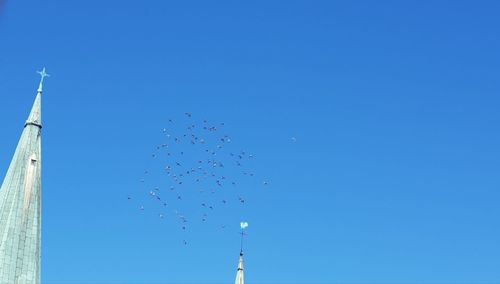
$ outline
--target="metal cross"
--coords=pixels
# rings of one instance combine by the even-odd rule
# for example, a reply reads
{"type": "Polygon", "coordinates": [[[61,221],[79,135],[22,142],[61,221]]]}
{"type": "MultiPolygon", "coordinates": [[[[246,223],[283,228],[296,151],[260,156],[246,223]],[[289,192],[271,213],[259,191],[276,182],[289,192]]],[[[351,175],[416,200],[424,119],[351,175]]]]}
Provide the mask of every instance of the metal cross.
{"type": "Polygon", "coordinates": [[[43,71],[37,71],[37,73],[41,75],[41,79],[43,83],[43,79],[46,77],[50,77],[50,76],[47,72],[46,74],[46,69],[45,67],[41,70],[43,71]]]}
{"type": "Polygon", "coordinates": [[[45,77],[50,77],[50,76],[47,72],[46,74],[46,69],[45,67],[41,70],[43,71],[37,71],[38,74],[40,74],[41,78],[38,91],[41,92],[42,92],[42,88],[43,82],[45,77]]]}

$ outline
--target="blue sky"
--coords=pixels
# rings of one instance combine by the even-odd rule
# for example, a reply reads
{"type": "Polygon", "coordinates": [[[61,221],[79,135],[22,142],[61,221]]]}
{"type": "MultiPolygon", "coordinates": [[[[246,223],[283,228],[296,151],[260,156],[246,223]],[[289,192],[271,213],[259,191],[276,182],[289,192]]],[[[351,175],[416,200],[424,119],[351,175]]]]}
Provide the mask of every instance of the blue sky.
{"type": "MultiPolygon", "coordinates": [[[[235,275],[239,249],[238,222],[246,219],[250,224],[246,246],[246,272],[249,283],[500,283],[500,210],[498,203],[500,196],[499,76],[500,72],[499,1],[94,1],[5,1],[0,12],[0,173],[5,173],[32,103],[39,78],[34,71],[45,65],[52,76],[47,80],[43,102],[44,137],[43,200],[43,283],[232,283],[235,275]],[[181,245],[179,228],[160,222],[156,216],[140,211],[125,198],[140,187],[139,181],[145,168],[157,167],[150,156],[169,118],[180,118],[188,110],[197,119],[225,122],[234,144],[255,154],[255,170],[271,182],[267,188],[246,184],[247,205],[226,210],[220,218],[231,222],[225,231],[199,225],[191,230],[189,246],[181,245]]],[[[196,211],[200,204],[186,202],[186,212],[196,211]]]]}

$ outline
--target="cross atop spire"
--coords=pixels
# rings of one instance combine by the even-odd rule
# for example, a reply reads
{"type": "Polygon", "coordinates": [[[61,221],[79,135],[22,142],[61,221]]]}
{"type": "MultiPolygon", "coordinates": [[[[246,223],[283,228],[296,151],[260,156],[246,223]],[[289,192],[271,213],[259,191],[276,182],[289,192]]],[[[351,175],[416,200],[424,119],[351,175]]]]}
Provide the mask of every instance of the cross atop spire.
{"type": "Polygon", "coordinates": [[[37,71],[38,74],[40,74],[41,78],[39,85],[38,92],[41,93],[43,88],[43,82],[45,77],[50,77],[50,76],[47,72],[46,74],[46,69],[45,67],[41,70],[43,71],[37,71]]]}
{"type": "Polygon", "coordinates": [[[240,236],[241,234],[241,242],[240,253],[242,256],[243,252],[243,240],[244,236],[246,236],[245,230],[248,226],[248,223],[246,222],[241,222],[240,225],[241,231],[240,236]]]}

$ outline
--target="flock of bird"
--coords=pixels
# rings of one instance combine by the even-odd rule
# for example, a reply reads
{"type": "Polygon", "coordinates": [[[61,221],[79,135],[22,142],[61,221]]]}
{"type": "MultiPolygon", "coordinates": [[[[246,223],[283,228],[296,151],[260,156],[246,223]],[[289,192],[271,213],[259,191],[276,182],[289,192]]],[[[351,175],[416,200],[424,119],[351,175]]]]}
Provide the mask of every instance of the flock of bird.
{"type": "MultiPolygon", "coordinates": [[[[252,163],[255,158],[253,154],[237,148],[230,135],[225,134],[225,123],[212,123],[207,120],[198,121],[193,117],[192,113],[186,112],[181,120],[168,119],[167,124],[161,131],[161,141],[155,146],[151,156],[151,168],[145,169],[140,180],[140,191],[126,197],[139,211],[156,213],[159,219],[167,219],[175,221],[179,229],[186,232],[193,223],[207,223],[215,213],[231,206],[244,206],[248,202],[245,196],[249,183],[253,187],[259,184],[264,187],[269,185],[268,180],[258,180],[258,176],[252,168],[252,163]]],[[[227,225],[219,220],[215,220],[216,226],[221,229],[225,229],[227,225]]],[[[188,241],[184,239],[182,244],[187,245],[188,241]]]]}

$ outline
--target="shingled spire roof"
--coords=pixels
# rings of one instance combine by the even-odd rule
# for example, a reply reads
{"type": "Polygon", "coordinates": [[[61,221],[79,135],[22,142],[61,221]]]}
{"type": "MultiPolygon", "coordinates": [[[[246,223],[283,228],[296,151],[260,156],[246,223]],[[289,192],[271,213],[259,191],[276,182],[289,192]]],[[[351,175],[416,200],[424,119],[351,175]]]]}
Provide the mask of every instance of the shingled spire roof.
{"type": "Polygon", "coordinates": [[[40,73],[41,79],[33,107],[27,120],[16,150],[0,190],[0,283],[40,283],[41,249],[41,168],[42,164],[41,153],[41,131],[42,127],[41,112],[41,101],[43,89],[43,80],[48,75],[44,68],[40,73]]]}
{"type": "Polygon", "coordinates": [[[241,251],[240,254],[239,263],[236,277],[235,284],[244,284],[244,266],[243,255],[243,251],[241,251]]]}

